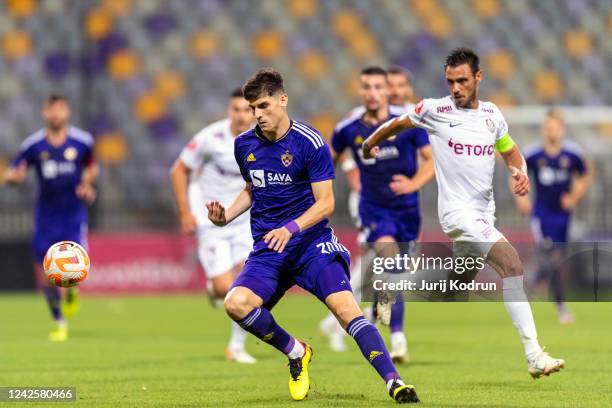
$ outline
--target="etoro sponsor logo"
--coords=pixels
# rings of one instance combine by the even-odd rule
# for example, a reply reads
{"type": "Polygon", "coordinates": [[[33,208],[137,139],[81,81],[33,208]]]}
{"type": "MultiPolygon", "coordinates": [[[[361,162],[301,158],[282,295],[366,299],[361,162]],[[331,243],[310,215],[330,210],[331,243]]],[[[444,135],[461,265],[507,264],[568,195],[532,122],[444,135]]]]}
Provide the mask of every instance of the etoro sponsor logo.
{"type": "Polygon", "coordinates": [[[485,145],[470,144],[453,142],[452,137],[448,142],[448,146],[453,150],[454,154],[459,155],[478,156],[493,155],[495,151],[493,144],[485,145]]]}

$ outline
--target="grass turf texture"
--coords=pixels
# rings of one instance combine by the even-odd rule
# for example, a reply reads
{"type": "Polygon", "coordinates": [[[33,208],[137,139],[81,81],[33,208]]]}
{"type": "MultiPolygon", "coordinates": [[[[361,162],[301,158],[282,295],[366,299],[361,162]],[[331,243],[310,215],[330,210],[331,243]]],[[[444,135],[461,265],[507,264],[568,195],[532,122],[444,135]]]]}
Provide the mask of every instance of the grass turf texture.
{"type": "MultiPolygon", "coordinates": [[[[45,339],[51,326],[43,298],[36,295],[1,295],[0,301],[0,386],[77,386],[77,403],[53,403],[52,407],[112,407],[127,406],[144,407],[297,406],[290,399],[287,386],[288,374],[285,358],[269,346],[250,337],[247,348],[259,361],[253,366],[238,365],[224,361],[224,351],[229,331],[229,321],[222,311],[211,308],[203,297],[82,298],[82,312],[72,320],[70,338],[66,343],[54,344],[45,339]]],[[[416,386],[424,407],[610,407],[612,384],[612,303],[571,304],[578,321],[570,326],[558,326],[551,303],[533,304],[541,341],[553,354],[568,360],[564,372],[535,381],[528,376],[520,342],[501,303],[446,304],[414,303],[406,306],[406,325],[412,362],[399,368],[404,379],[416,386]]],[[[301,406],[349,406],[354,407],[393,406],[383,383],[362,357],[352,339],[347,337],[349,352],[331,353],[318,330],[318,323],[325,313],[324,307],[313,298],[305,296],[289,296],[273,311],[277,321],[291,333],[310,343],[316,352],[311,367],[312,390],[301,406]]],[[[48,405],[39,403],[21,403],[22,407],[48,405]]],[[[0,403],[0,406],[17,406],[12,403],[0,403]]]]}

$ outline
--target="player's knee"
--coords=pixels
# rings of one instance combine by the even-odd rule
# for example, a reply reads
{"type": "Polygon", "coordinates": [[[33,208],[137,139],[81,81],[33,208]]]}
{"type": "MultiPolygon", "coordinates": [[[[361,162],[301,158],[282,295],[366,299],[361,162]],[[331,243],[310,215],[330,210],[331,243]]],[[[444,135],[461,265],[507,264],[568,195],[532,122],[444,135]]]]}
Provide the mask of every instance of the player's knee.
{"type": "Polygon", "coordinates": [[[505,270],[506,276],[519,276],[523,275],[523,268],[521,260],[517,258],[509,260],[506,266],[505,270]]]}
{"type": "Polygon", "coordinates": [[[361,310],[350,303],[345,303],[347,304],[342,304],[336,305],[333,311],[342,327],[344,328],[354,319],[362,314],[361,310]]]}
{"type": "Polygon", "coordinates": [[[244,293],[236,288],[235,288],[230,291],[227,294],[224,301],[224,307],[226,312],[231,318],[235,320],[239,320],[245,317],[249,313],[252,308],[249,304],[248,294],[244,293]]]}

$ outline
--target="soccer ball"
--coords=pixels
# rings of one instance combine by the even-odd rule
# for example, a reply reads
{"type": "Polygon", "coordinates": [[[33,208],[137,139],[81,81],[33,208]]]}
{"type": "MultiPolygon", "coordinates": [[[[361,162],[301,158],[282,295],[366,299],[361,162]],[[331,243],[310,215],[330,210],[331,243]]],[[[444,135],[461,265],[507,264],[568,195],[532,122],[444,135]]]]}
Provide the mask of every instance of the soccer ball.
{"type": "Polygon", "coordinates": [[[61,241],[52,245],[47,251],[43,261],[43,266],[46,276],[53,285],[64,287],[71,287],[79,284],[86,279],[90,268],[90,262],[89,255],[82,246],[75,242],[69,241],[61,241]]]}

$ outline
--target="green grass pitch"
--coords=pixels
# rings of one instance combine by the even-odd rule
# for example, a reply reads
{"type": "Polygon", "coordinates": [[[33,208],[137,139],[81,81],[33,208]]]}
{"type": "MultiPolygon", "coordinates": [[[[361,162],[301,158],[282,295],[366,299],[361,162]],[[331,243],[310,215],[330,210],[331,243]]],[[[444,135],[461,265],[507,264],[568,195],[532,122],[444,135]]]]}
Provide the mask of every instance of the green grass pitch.
{"type": "MultiPolygon", "coordinates": [[[[50,406],[95,407],[212,407],[343,406],[358,407],[393,406],[383,383],[362,357],[352,340],[348,338],[349,352],[331,353],[318,330],[318,323],[325,313],[323,306],[310,296],[287,296],[274,311],[277,321],[291,333],[313,345],[315,353],[311,367],[312,389],[307,399],[300,403],[291,402],[288,391],[286,359],[269,346],[250,338],[247,349],[259,360],[254,366],[232,364],[224,361],[224,349],[229,331],[229,320],[221,310],[212,309],[203,296],[82,298],[82,312],[71,321],[71,336],[65,344],[53,344],[45,340],[51,323],[42,296],[32,295],[0,295],[0,386],[76,386],[78,400],[74,403],[57,403],[50,406]]],[[[501,303],[446,304],[412,303],[406,306],[406,327],[412,361],[400,367],[404,379],[414,384],[425,407],[603,407],[612,405],[612,304],[570,304],[578,322],[569,326],[557,325],[552,304],[540,303],[533,305],[541,343],[554,355],[567,359],[566,369],[560,373],[535,381],[528,376],[520,342],[501,303]]],[[[42,406],[34,403],[0,403],[4,406],[42,406]]]]}

